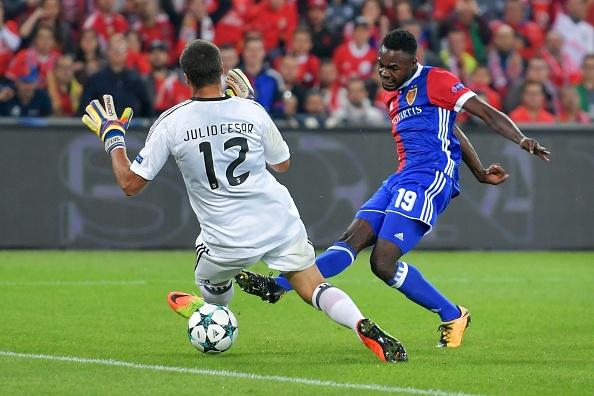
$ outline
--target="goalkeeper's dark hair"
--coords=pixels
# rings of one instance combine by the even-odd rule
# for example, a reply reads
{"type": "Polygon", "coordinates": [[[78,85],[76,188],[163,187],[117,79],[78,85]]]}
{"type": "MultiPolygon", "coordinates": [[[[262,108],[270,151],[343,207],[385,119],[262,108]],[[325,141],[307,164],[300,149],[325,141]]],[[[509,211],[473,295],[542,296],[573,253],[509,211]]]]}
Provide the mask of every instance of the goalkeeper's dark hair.
{"type": "Polygon", "coordinates": [[[402,51],[414,57],[416,56],[417,48],[417,43],[415,38],[413,34],[405,30],[401,29],[397,29],[389,32],[383,39],[382,44],[386,49],[397,51],[402,51]]]}
{"type": "Polygon", "coordinates": [[[180,65],[183,71],[187,76],[189,81],[194,87],[198,89],[208,85],[219,83],[222,73],[222,63],[219,48],[213,44],[207,41],[199,39],[195,39],[186,46],[180,58],[180,65]]]}

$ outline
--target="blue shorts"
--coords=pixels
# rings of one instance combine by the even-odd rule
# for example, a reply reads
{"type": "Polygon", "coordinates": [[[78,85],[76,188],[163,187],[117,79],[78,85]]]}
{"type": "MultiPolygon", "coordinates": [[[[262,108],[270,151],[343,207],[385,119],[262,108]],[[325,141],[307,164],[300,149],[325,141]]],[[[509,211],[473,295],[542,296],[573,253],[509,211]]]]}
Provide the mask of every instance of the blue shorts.
{"type": "Polygon", "coordinates": [[[411,250],[426,233],[430,232],[438,217],[445,209],[453,196],[458,195],[454,180],[440,171],[429,170],[421,171],[395,173],[386,180],[379,189],[361,208],[355,217],[369,222],[378,238],[385,239],[399,246],[403,254],[411,250]]]}

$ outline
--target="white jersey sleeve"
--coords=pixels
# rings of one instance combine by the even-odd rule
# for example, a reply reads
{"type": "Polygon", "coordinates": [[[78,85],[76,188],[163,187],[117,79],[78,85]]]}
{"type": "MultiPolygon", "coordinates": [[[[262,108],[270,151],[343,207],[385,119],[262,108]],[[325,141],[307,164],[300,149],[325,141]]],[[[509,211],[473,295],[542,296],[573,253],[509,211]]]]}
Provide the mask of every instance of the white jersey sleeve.
{"type": "Polygon", "coordinates": [[[262,139],[264,150],[264,156],[267,163],[274,165],[284,162],[290,158],[290,152],[287,143],[284,141],[280,132],[268,114],[265,114],[264,121],[264,127],[262,139]]]}
{"type": "Polygon", "coordinates": [[[154,178],[165,164],[170,153],[170,149],[168,143],[168,130],[165,122],[157,120],[149,132],[145,145],[132,163],[130,170],[148,181],[153,180],[154,178]]]}

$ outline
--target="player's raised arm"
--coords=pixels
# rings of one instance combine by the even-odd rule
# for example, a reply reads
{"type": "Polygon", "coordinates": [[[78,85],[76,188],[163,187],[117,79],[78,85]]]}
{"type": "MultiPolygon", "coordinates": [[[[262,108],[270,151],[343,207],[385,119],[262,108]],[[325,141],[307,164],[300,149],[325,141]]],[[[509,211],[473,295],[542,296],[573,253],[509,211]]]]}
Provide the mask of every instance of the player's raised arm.
{"type": "Polygon", "coordinates": [[[527,137],[523,134],[509,117],[491,106],[479,97],[475,95],[467,100],[461,107],[480,118],[489,126],[499,134],[520,145],[522,149],[526,150],[530,153],[538,156],[545,161],[549,161],[550,151],[539,144],[535,139],[527,137]]]}
{"type": "Polygon", "coordinates": [[[454,132],[460,142],[462,153],[462,158],[465,163],[479,182],[489,184],[496,185],[504,182],[509,176],[500,164],[491,164],[488,168],[484,168],[478,154],[469,140],[462,130],[456,125],[454,132]]]}
{"type": "Polygon", "coordinates": [[[111,159],[114,175],[118,184],[127,196],[137,195],[144,187],[148,181],[130,170],[131,164],[126,153],[125,135],[133,115],[132,108],[127,108],[123,111],[122,116],[118,119],[112,97],[111,95],[103,95],[104,106],[97,100],[93,100],[86,108],[86,113],[82,118],[82,122],[104,142],[105,149],[111,159]]]}

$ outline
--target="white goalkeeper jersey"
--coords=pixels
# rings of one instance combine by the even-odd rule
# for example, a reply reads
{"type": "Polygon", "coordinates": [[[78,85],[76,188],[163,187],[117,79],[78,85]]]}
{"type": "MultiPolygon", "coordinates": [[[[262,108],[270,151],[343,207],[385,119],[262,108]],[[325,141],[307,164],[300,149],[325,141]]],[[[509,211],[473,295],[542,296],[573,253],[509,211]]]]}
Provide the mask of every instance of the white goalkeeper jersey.
{"type": "Polygon", "coordinates": [[[266,169],[266,163],[278,164],[290,158],[289,150],[279,131],[265,110],[254,101],[235,97],[194,99],[183,102],[166,111],[155,121],[148,134],[145,145],[131,165],[131,170],[145,179],[152,180],[164,165],[169,155],[173,156],[182,174],[192,207],[202,228],[202,239],[211,250],[221,257],[232,258],[252,257],[265,253],[305,231],[297,209],[287,189],[276,180],[266,169]]]}

